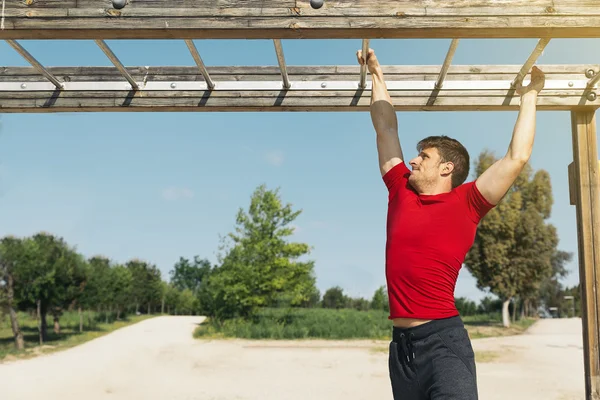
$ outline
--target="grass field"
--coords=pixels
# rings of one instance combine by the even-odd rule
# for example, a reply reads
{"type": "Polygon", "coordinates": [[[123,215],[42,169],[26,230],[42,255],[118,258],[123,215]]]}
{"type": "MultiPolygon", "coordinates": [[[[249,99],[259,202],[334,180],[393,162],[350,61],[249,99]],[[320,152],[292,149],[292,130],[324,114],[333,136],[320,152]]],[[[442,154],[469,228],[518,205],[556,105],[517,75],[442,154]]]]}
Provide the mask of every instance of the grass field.
{"type": "MultiPolygon", "coordinates": [[[[208,320],[194,331],[194,337],[201,338],[289,339],[330,339],[334,340],[357,339],[390,340],[391,322],[387,319],[388,313],[381,311],[358,311],[350,309],[335,310],[327,309],[264,309],[251,321],[240,319],[226,321],[223,325],[216,324],[208,320]]],[[[57,335],[53,331],[52,317],[48,317],[48,338],[44,346],[40,347],[36,320],[27,313],[18,313],[19,321],[25,340],[25,350],[20,352],[15,349],[9,316],[5,314],[0,315],[0,362],[9,360],[32,357],[45,353],[62,350],[81,344],[121,328],[152,317],[152,315],[128,316],[119,321],[105,322],[105,315],[87,311],[84,315],[84,333],[79,333],[79,316],[77,312],[67,312],[60,318],[61,333],[57,335]]],[[[536,320],[525,319],[518,321],[509,328],[502,328],[500,315],[481,315],[472,317],[463,317],[465,325],[472,339],[488,337],[514,335],[524,332],[536,320]]]]}
{"type": "Polygon", "coordinates": [[[506,336],[514,335],[522,333],[534,323],[537,320],[533,318],[525,318],[517,321],[508,328],[504,328],[501,321],[501,315],[496,315],[472,316],[462,317],[470,337],[474,339],[489,337],[506,336]]]}
{"type": "Polygon", "coordinates": [[[24,336],[25,344],[25,350],[20,352],[16,350],[9,317],[7,314],[0,315],[0,362],[10,360],[33,357],[45,353],[62,350],[84,343],[118,329],[152,317],[152,315],[128,316],[118,321],[106,323],[104,315],[93,312],[84,312],[84,333],[79,333],[79,316],[77,312],[67,312],[60,317],[61,331],[58,335],[54,333],[52,316],[47,317],[48,325],[48,337],[43,347],[39,347],[39,337],[36,319],[25,313],[18,313],[19,323],[24,336]]]}
{"type": "MultiPolygon", "coordinates": [[[[312,338],[337,340],[354,339],[391,340],[391,323],[388,319],[388,313],[383,311],[359,311],[351,309],[334,310],[330,309],[263,309],[252,320],[236,319],[225,321],[222,325],[209,320],[196,329],[193,337],[200,338],[234,338],[257,339],[307,339],[312,338]]],[[[518,321],[509,328],[503,328],[499,314],[462,317],[471,338],[479,338],[520,334],[536,321],[533,319],[525,319],[518,321]]]]}

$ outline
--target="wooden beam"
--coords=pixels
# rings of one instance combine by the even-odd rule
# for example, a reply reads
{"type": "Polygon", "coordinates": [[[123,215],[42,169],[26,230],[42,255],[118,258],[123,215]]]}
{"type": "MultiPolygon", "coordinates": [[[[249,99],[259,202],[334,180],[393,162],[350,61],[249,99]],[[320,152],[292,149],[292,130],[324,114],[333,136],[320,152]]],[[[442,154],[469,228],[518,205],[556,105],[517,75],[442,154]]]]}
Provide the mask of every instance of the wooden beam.
{"type": "MultiPolygon", "coordinates": [[[[370,103],[370,81],[365,89],[360,89],[360,65],[350,66],[288,66],[286,69],[291,87],[283,91],[280,68],[276,66],[252,67],[207,67],[206,71],[211,77],[214,87],[210,91],[197,67],[126,67],[126,71],[138,85],[138,89],[132,92],[119,71],[112,67],[49,67],[48,71],[66,83],[60,94],[32,67],[0,67],[0,112],[18,112],[108,111],[368,111],[370,103]]],[[[382,66],[394,105],[398,111],[438,110],[443,111],[518,110],[520,99],[509,86],[520,69],[521,65],[495,66],[476,65],[468,66],[455,65],[448,67],[444,86],[437,94],[435,104],[429,104],[431,93],[439,76],[440,66],[382,66]]],[[[547,77],[547,88],[539,95],[539,110],[569,110],[575,107],[600,108],[600,97],[590,101],[585,73],[589,69],[598,70],[596,65],[544,65],[543,69],[547,77]]]]}
{"type": "MultiPolygon", "coordinates": [[[[570,205],[577,206],[577,177],[575,167],[575,163],[573,162],[568,165],[569,195],[570,205]]],[[[600,159],[597,164],[600,171],[600,159]]]]}
{"type": "Polygon", "coordinates": [[[596,122],[595,113],[591,111],[572,111],[572,126],[574,161],[573,170],[577,220],[580,275],[580,282],[582,298],[583,332],[586,400],[600,400],[600,394],[600,235],[600,168],[598,160],[596,122]]]}
{"type": "Polygon", "coordinates": [[[110,0],[3,0],[4,9],[0,39],[199,39],[203,38],[226,39],[374,38],[575,38],[600,37],[600,10],[596,0],[348,0],[327,0],[321,9],[313,9],[307,0],[142,0],[130,1],[123,9],[114,9],[110,0]]]}

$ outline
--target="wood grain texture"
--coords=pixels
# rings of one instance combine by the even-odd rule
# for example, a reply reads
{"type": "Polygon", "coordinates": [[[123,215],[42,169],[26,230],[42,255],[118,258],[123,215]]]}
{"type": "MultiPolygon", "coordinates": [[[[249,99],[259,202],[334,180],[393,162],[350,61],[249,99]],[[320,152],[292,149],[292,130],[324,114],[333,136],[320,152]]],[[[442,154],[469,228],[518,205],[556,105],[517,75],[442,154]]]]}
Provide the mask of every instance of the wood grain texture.
{"type": "MultiPolygon", "coordinates": [[[[251,90],[240,87],[227,90],[206,91],[202,90],[148,90],[129,92],[125,90],[125,80],[114,67],[48,67],[48,71],[62,82],[123,82],[123,91],[94,90],[80,91],[8,91],[0,86],[0,111],[9,112],[111,111],[339,111],[369,111],[370,90],[251,90]]],[[[480,86],[472,89],[444,89],[438,92],[428,90],[390,89],[390,94],[397,111],[440,110],[472,111],[477,110],[517,110],[520,99],[508,90],[491,89],[480,86]]],[[[206,68],[218,88],[220,82],[246,82],[281,83],[281,73],[278,66],[214,66],[206,68]]],[[[490,80],[511,81],[520,69],[520,65],[456,65],[449,68],[445,83],[456,81],[475,81],[483,83],[490,80]]],[[[308,82],[359,81],[360,66],[287,66],[291,82],[308,82]]],[[[128,66],[127,71],[139,82],[204,82],[203,77],[197,67],[165,66],[150,67],[128,66]]],[[[585,89],[565,88],[561,89],[544,89],[539,98],[539,110],[570,110],[576,107],[596,108],[600,106],[600,99],[589,101],[585,89]]],[[[383,67],[387,82],[435,82],[442,66],[402,66],[390,65],[383,67]]],[[[549,82],[558,79],[562,80],[585,81],[588,68],[598,72],[598,65],[544,65],[543,69],[549,82]]],[[[31,67],[2,67],[0,71],[0,83],[18,83],[45,82],[44,78],[31,67]]]]}
{"type": "MultiPolygon", "coordinates": [[[[517,75],[521,67],[520,65],[450,65],[445,81],[461,80],[466,81],[511,80],[517,75]]],[[[345,81],[358,79],[360,72],[359,66],[299,66],[287,65],[287,71],[292,81],[345,81]]],[[[208,73],[217,81],[280,81],[281,72],[278,66],[207,66],[208,73]]],[[[150,81],[199,81],[203,79],[197,66],[151,66],[147,68],[140,66],[126,66],[128,72],[137,79],[146,79],[150,81]]],[[[436,81],[441,69],[441,65],[382,65],[385,81],[436,81]]],[[[96,80],[100,81],[120,79],[121,75],[115,67],[62,67],[46,66],[49,72],[68,81],[85,81],[96,80]]],[[[567,65],[539,65],[545,73],[547,80],[587,80],[585,74],[589,69],[599,74],[600,66],[591,64],[571,64],[567,65]]],[[[0,82],[11,81],[44,81],[33,67],[0,67],[0,82]]]]}
{"type": "Polygon", "coordinates": [[[575,111],[571,113],[572,123],[573,147],[574,160],[572,169],[574,178],[573,187],[575,192],[574,199],[576,203],[577,226],[578,232],[579,268],[582,297],[583,331],[585,378],[585,398],[593,400],[600,399],[600,244],[600,165],[598,161],[596,121],[594,112],[575,111]]]}
{"type": "Polygon", "coordinates": [[[114,9],[110,0],[5,0],[4,29],[0,31],[0,39],[149,39],[168,38],[191,39],[196,38],[265,39],[338,38],[481,38],[600,37],[600,8],[594,0],[466,0],[449,2],[445,0],[401,0],[325,1],[324,7],[317,10],[311,8],[308,0],[183,0],[132,0],[121,10],[114,9]]]}

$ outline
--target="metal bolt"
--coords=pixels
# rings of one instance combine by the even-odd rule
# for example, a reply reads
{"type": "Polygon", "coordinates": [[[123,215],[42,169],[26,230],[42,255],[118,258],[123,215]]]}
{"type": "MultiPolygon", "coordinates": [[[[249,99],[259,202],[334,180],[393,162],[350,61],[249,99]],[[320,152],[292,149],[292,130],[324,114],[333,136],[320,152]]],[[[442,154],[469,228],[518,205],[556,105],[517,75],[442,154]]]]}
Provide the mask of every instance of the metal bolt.
{"type": "Polygon", "coordinates": [[[327,83],[323,82],[322,84],[321,82],[321,87],[324,88],[328,87],[327,86],[327,83]]]}
{"type": "Polygon", "coordinates": [[[585,74],[586,74],[587,79],[588,78],[593,78],[595,76],[596,72],[592,69],[588,69],[585,74]]]}
{"type": "Polygon", "coordinates": [[[587,99],[590,101],[595,101],[597,97],[597,96],[595,92],[591,92],[587,95],[587,99]]]}
{"type": "Polygon", "coordinates": [[[313,9],[318,9],[322,7],[324,2],[323,0],[310,0],[310,4],[313,9]]]}
{"type": "Polygon", "coordinates": [[[26,89],[27,87],[28,86],[24,83],[22,83],[21,86],[22,89],[26,89]]]}
{"type": "Polygon", "coordinates": [[[115,9],[120,9],[124,8],[127,3],[127,0],[112,0],[112,4],[115,9]]]}
{"type": "Polygon", "coordinates": [[[171,83],[170,86],[171,88],[175,89],[177,87],[176,83],[171,83]]]}
{"type": "Polygon", "coordinates": [[[573,87],[574,85],[575,84],[571,81],[569,81],[568,84],[569,87],[573,87]]]}

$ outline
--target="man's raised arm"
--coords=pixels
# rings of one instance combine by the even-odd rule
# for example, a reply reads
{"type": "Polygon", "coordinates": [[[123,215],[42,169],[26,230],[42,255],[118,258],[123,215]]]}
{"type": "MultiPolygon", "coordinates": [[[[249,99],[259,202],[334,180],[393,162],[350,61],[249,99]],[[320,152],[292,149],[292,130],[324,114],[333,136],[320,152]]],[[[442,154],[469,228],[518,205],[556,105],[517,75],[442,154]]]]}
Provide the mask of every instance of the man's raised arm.
{"type": "Polygon", "coordinates": [[[526,88],[519,83],[517,87],[517,92],[521,97],[520,109],[508,150],[505,156],[488,168],[476,181],[476,186],[487,201],[495,205],[503,198],[529,160],[532,152],[536,127],[536,116],[537,96],[544,86],[545,80],[543,72],[534,66],[531,73],[531,82],[526,88]]]}
{"type": "MultiPolygon", "coordinates": [[[[368,69],[372,76],[372,90],[370,110],[371,117],[376,133],[376,137],[380,170],[383,176],[396,165],[403,161],[403,156],[398,135],[398,126],[396,114],[384,80],[383,73],[378,61],[373,50],[369,49],[367,56],[367,63],[368,69]]],[[[357,55],[359,64],[363,65],[365,61],[362,56],[362,51],[358,50],[357,55]]]]}

